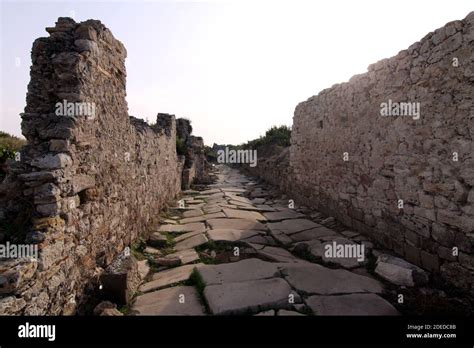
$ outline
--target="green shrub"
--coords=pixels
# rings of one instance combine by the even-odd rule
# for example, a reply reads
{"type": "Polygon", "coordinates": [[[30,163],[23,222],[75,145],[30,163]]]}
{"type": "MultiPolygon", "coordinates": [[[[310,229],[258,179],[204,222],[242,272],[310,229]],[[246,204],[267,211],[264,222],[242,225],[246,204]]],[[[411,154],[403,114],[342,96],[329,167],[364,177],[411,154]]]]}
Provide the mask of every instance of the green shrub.
{"type": "Polygon", "coordinates": [[[9,148],[2,144],[0,144],[0,164],[4,164],[5,163],[7,159],[14,159],[16,151],[13,150],[9,148]]]}
{"type": "Polygon", "coordinates": [[[208,160],[212,162],[216,162],[218,156],[216,152],[212,150],[212,148],[208,146],[205,146],[204,148],[204,152],[208,160]]]}
{"type": "Polygon", "coordinates": [[[284,125],[280,126],[274,126],[267,130],[264,136],[260,136],[259,138],[249,141],[245,144],[240,146],[246,149],[257,149],[262,146],[271,144],[272,145],[278,145],[284,147],[290,146],[291,142],[291,128],[287,126],[284,125]]]}
{"type": "Polygon", "coordinates": [[[291,133],[291,129],[287,126],[283,125],[278,127],[274,126],[267,130],[264,138],[267,144],[271,143],[272,144],[277,144],[285,147],[290,146],[291,133]]]}
{"type": "Polygon", "coordinates": [[[186,146],[185,141],[181,138],[177,137],[176,140],[176,150],[178,155],[182,156],[186,154],[187,147],[186,146]]]}
{"type": "Polygon", "coordinates": [[[22,146],[26,145],[26,141],[17,137],[11,135],[7,133],[0,131],[0,164],[4,164],[7,159],[11,159],[15,158],[15,153],[20,150],[22,146]]]}

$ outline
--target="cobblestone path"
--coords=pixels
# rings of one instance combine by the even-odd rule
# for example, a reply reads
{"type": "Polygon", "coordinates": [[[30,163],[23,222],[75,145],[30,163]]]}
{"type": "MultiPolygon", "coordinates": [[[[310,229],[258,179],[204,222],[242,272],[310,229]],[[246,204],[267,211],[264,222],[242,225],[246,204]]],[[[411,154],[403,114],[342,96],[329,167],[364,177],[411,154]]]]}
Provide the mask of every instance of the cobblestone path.
{"type": "Polygon", "coordinates": [[[372,256],[372,244],[357,233],[349,231],[337,231],[327,219],[321,224],[322,214],[297,208],[289,208],[288,200],[276,199],[261,186],[234,169],[223,166],[218,168],[218,180],[203,191],[186,190],[179,207],[171,209],[171,213],[150,237],[145,253],[153,256],[157,266],[142,285],[130,311],[131,315],[229,315],[233,314],[276,315],[398,315],[397,310],[380,295],[384,290],[384,285],[367,271],[367,265],[372,256]],[[326,244],[348,246],[350,250],[363,250],[363,257],[329,257],[325,254],[326,244]]]}

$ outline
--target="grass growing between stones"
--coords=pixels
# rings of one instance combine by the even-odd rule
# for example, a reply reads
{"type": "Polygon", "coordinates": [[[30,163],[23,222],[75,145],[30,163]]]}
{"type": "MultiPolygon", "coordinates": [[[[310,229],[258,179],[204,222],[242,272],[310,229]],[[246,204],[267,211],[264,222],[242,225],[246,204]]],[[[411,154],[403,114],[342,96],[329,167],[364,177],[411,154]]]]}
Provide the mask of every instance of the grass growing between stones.
{"type": "Polygon", "coordinates": [[[216,264],[215,260],[216,259],[212,257],[207,255],[207,254],[198,251],[199,258],[201,262],[205,264],[209,264],[211,265],[216,264]]]}
{"type": "Polygon", "coordinates": [[[132,244],[130,248],[132,256],[136,258],[138,260],[142,260],[147,259],[147,257],[143,252],[146,247],[146,242],[144,239],[140,238],[136,241],[136,242],[132,244]]]}
{"type": "Polygon", "coordinates": [[[201,262],[205,264],[218,264],[217,260],[219,255],[225,253],[229,250],[229,246],[221,243],[217,243],[211,240],[208,241],[208,242],[195,248],[196,251],[199,255],[201,262]],[[214,251],[216,255],[214,257],[209,254],[214,251]]]}
{"type": "Polygon", "coordinates": [[[204,290],[206,286],[201,276],[197,270],[198,269],[194,269],[191,274],[189,278],[184,283],[184,285],[190,286],[194,286],[195,287],[198,294],[199,299],[200,303],[204,306],[206,314],[211,314],[208,304],[204,295],[204,290]]]}

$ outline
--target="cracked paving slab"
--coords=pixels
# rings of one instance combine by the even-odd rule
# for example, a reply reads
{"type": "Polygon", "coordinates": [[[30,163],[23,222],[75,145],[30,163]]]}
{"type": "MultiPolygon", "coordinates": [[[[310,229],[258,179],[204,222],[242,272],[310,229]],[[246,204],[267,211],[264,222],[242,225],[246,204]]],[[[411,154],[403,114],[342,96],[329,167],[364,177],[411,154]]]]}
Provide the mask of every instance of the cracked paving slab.
{"type": "Polygon", "coordinates": [[[212,285],[226,283],[242,282],[245,281],[272,278],[277,276],[281,276],[278,268],[279,264],[267,262],[255,258],[251,258],[232,263],[216,265],[200,265],[197,269],[203,281],[207,285],[212,285]]]}
{"type": "Polygon", "coordinates": [[[306,219],[292,219],[290,220],[284,220],[280,222],[268,223],[267,226],[272,232],[277,234],[282,233],[289,235],[299,232],[319,227],[322,226],[310,220],[306,219]]]}
{"type": "Polygon", "coordinates": [[[343,269],[330,269],[320,265],[311,263],[289,263],[282,269],[285,279],[296,289],[301,292],[308,294],[318,294],[322,295],[360,293],[382,293],[383,289],[383,285],[378,281],[374,279],[356,274],[343,269]]]}
{"type": "Polygon", "coordinates": [[[195,268],[200,266],[202,264],[190,265],[186,265],[174,268],[160,272],[154,274],[151,281],[144,284],[140,286],[139,290],[143,293],[145,293],[160,289],[189,279],[190,276],[194,269],[195,268]]]}
{"type": "Polygon", "coordinates": [[[290,219],[303,218],[306,216],[302,214],[290,209],[286,209],[286,210],[274,212],[268,212],[263,214],[265,217],[269,222],[273,222],[290,219]]]}
{"type": "Polygon", "coordinates": [[[375,294],[348,294],[350,295],[326,296],[312,296],[305,300],[307,304],[313,311],[317,315],[337,315],[360,316],[390,316],[399,315],[399,312],[387,301],[381,297],[375,294]]]}
{"type": "Polygon", "coordinates": [[[205,309],[200,302],[199,296],[195,288],[191,286],[178,286],[148,293],[137,297],[131,309],[131,313],[135,315],[191,315],[195,316],[200,315],[205,315],[205,309]]]}
{"type": "Polygon", "coordinates": [[[206,231],[206,227],[204,223],[200,222],[196,222],[194,223],[175,225],[164,225],[160,226],[159,231],[162,232],[170,232],[179,233],[192,232],[196,232],[198,231],[202,233],[206,231]]]}
{"type": "Polygon", "coordinates": [[[254,221],[266,221],[266,218],[261,214],[257,212],[249,211],[245,210],[231,209],[224,208],[223,211],[228,218],[236,218],[254,221]]]}
{"type": "Polygon", "coordinates": [[[288,300],[292,290],[286,281],[280,278],[272,278],[274,279],[253,280],[249,281],[223,284],[206,286],[204,290],[204,294],[210,310],[212,314],[220,315],[256,313],[263,310],[272,309],[286,308],[290,305],[288,300]]]}
{"type": "Polygon", "coordinates": [[[215,241],[221,241],[230,242],[237,241],[257,236],[263,231],[253,230],[248,230],[226,229],[212,229],[207,232],[210,240],[215,241]]]}
{"type": "MultiPolygon", "coordinates": [[[[281,262],[270,262],[255,258],[249,258],[237,262],[215,265],[200,265],[197,269],[203,281],[207,285],[212,285],[219,284],[240,282],[278,277],[282,276],[280,269],[284,268],[285,264],[281,262]]],[[[281,253],[283,249],[268,247],[271,249],[280,249],[276,251],[281,253]]],[[[303,260],[297,260],[303,262],[307,262],[303,260]]]]}
{"type": "Polygon", "coordinates": [[[181,251],[194,248],[204,244],[208,242],[208,238],[202,233],[201,233],[181,241],[174,246],[175,251],[181,251]]]}
{"type": "Polygon", "coordinates": [[[242,219],[218,218],[220,219],[213,219],[206,221],[212,229],[229,229],[250,230],[265,230],[267,229],[265,225],[259,222],[242,219]]]}
{"type": "Polygon", "coordinates": [[[307,262],[295,256],[285,249],[277,247],[269,246],[265,246],[264,248],[256,250],[257,254],[261,257],[272,261],[279,262],[307,262]]]}
{"type": "Polygon", "coordinates": [[[190,217],[179,220],[180,224],[187,224],[192,223],[203,222],[211,219],[220,218],[225,218],[226,216],[224,213],[220,212],[217,212],[213,213],[206,213],[206,214],[194,217],[190,217]]]}

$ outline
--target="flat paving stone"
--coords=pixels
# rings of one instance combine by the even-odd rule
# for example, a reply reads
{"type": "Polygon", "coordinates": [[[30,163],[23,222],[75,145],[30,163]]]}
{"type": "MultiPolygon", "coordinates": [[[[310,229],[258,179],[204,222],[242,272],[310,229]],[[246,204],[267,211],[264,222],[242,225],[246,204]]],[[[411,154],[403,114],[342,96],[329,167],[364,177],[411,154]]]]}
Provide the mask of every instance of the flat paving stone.
{"type": "Polygon", "coordinates": [[[266,221],[266,218],[261,214],[257,212],[254,212],[245,210],[227,209],[223,209],[224,214],[229,218],[236,218],[249,220],[256,221],[266,221]]]}
{"type": "Polygon", "coordinates": [[[255,235],[255,236],[241,240],[247,243],[255,243],[264,245],[275,246],[276,244],[274,240],[270,237],[269,236],[255,235]]]}
{"type": "Polygon", "coordinates": [[[305,215],[290,209],[286,209],[288,210],[282,211],[264,213],[264,215],[268,221],[279,221],[283,220],[301,218],[305,217],[305,215]]]}
{"type": "Polygon", "coordinates": [[[204,290],[204,294],[210,310],[212,314],[219,315],[241,314],[254,313],[268,309],[283,308],[288,306],[288,300],[291,289],[287,282],[279,277],[272,279],[266,279],[206,286],[204,290]]]}
{"type": "Polygon", "coordinates": [[[210,189],[208,190],[200,191],[200,194],[205,195],[209,195],[217,193],[221,193],[222,191],[219,189],[210,189]]]}
{"type": "Polygon", "coordinates": [[[399,315],[399,312],[387,301],[378,295],[372,294],[348,294],[350,295],[328,296],[312,296],[305,300],[307,304],[313,311],[317,315],[329,315],[368,316],[390,316],[399,315]]]}
{"type": "Polygon", "coordinates": [[[291,239],[296,242],[303,241],[305,241],[317,239],[324,237],[331,236],[338,236],[338,234],[334,231],[323,226],[297,233],[291,235],[291,239]]]}
{"type": "Polygon", "coordinates": [[[146,260],[143,260],[137,261],[138,271],[138,273],[140,277],[140,279],[144,280],[148,275],[150,272],[150,266],[148,260],[144,259],[146,260]]]}
{"type": "Polygon", "coordinates": [[[224,213],[220,212],[214,212],[216,213],[212,213],[194,217],[185,218],[180,220],[180,223],[183,224],[194,223],[198,222],[202,222],[206,221],[210,219],[221,218],[225,218],[226,216],[224,213]]]}
{"type": "Polygon", "coordinates": [[[206,285],[212,285],[217,284],[239,282],[262,279],[271,278],[275,277],[279,275],[278,266],[277,264],[260,260],[261,259],[251,258],[249,259],[245,259],[237,262],[215,265],[203,265],[198,267],[197,270],[200,274],[203,281],[206,285]]]}
{"type": "Polygon", "coordinates": [[[159,232],[152,232],[147,241],[147,243],[153,247],[162,247],[166,245],[167,244],[167,240],[166,236],[165,236],[159,232]]]}
{"type": "Polygon", "coordinates": [[[256,243],[251,242],[247,242],[247,244],[251,247],[256,250],[260,250],[266,247],[266,245],[264,245],[256,243]]]}
{"type": "Polygon", "coordinates": [[[137,297],[131,309],[131,312],[136,315],[205,315],[205,310],[199,299],[199,296],[195,288],[191,286],[179,286],[148,293],[137,297]],[[184,303],[181,303],[184,297],[184,303]]]}
{"type": "Polygon", "coordinates": [[[250,205],[252,204],[250,200],[248,198],[240,196],[237,195],[232,193],[226,192],[225,195],[225,197],[233,201],[235,201],[246,204],[250,205]]]}
{"type": "Polygon", "coordinates": [[[361,293],[380,293],[384,290],[381,283],[374,279],[359,275],[343,269],[330,269],[320,265],[308,263],[290,263],[282,268],[282,272],[285,276],[285,278],[296,290],[309,294],[331,295],[338,294],[361,293]]]}
{"type": "Polygon", "coordinates": [[[196,232],[198,231],[202,233],[206,231],[206,228],[204,223],[200,222],[197,222],[193,223],[186,224],[172,225],[164,225],[160,226],[159,231],[164,232],[184,233],[187,232],[196,232]]]}
{"type": "Polygon", "coordinates": [[[199,246],[208,242],[208,241],[207,237],[203,234],[198,234],[194,236],[193,236],[178,243],[174,246],[175,251],[180,251],[193,248],[199,246]]]}
{"type": "Polygon", "coordinates": [[[183,213],[183,217],[185,218],[188,218],[200,216],[204,214],[202,210],[200,209],[196,209],[192,210],[186,211],[183,213]]]}
{"type": "Polygon", "coordinates": [[[244,210],[253,211],[261,213],[270,212],[275,211],[275,209],[271,208],[270,209],[257,207],[258,206],[243,205],[241,206],[235,207],[234,209],[244,210]]]}
{"type": "Polygon", "coordinates": [[[169,254],[165,257],[175,258],[176,257],[180,259],[182,265],[185,265],[189,263],[199,260],[199,256],[197,252],[193,249],[186,249],[188,250],[184,250],[169,254]]]}
{"type": "Polygon", "coordinates": [[[243,193],[247,190],[240,188],[234,188],[228,187],[230,188],[222,188],[222,191],[227,192],[243,193]]]}
{"type": "Polygon", "coordinates": [[[254,204],[261,204],[265,203],[266,199],[262,198],[255,198],[251,200],[251,203],[254,204]]]}
{"type": "Polygon", "coordinates": [[[275,247],[270,246],[266,246],[265,248],[258,250],[257,251],[257,255],[270,260],[272,261],[281,262],[293,262],[304,261],[292,255],[289,251],[286,250],[286,249],[275,247]]]}
{"type": "Polygon", "coordinates": [[[258,235],[262,231],[252,230],[246,230],[226,229],[212,229],[207,232],[210,240],[217,241],[230,241],[228,242],[236,241],[244,239],[258,235]]]}
{"type": "Polygon", "coordinates": [[[210,214],[220,212],[222,211],[222,208],[220,207],[215,207],[217,208],[212,208],[208,209],[204,208],[203,210],[204,210],[206,214],[210,214]]]}
{"type": "Polygon", "coordinates": [[[140,286],[139,290],[144,293],[150,292],[165,287],[187,280],[191,274],[194,268],[198,266],[199,265],[186,265],[171,269],[156,273],[152,277],[152,281],[146,283],[140,286]]]}
{"type": "Polygon", "coordinates": [[[250,203],[247,203],[234,200],[230,200],[228,203],[228,204],[233,205],[237,207],[244,208],[251,208],[255,207],[250,203]]]}
{"type": "Polygon", "coordinates": [[[274,231],[271,233],[274,239],[284,246],[290,246],[293,242],[293,241],[289,236],[282,232],[278,231],[274,231]]]}
{"type": "Polygon", "coordinates": [[[292,219],[290,220],[286,220],[279,222],[272,223],[268,223],[267,226],[272,232],[282,232],[289,235],[306,230],[322,226],[310,220],[304,219],[292,219]]]}
{"type": "Polygon", "coordinates": [[[177,243],[184,240],[196,235],[203,233],[199,231],[194,231],[196,232],[188,232],[180,235],[174,238],[174,241],[177,243]]]}
{"type": "Polygon", "coordinates": [[[275,212],[276,210],[276,209],[267,204],[263,204],[265,205],[255,205],[255,209],[256,208],[261,212],[275,212]]]}
{"type": "Polygon", "coordinates": [[[251,230],[266,230],[266,227],[262,223],[243,219],[237,219],[221,218],[219,219],[213,219],[206,221],[212,229],[230,229],[251,230]]]}

